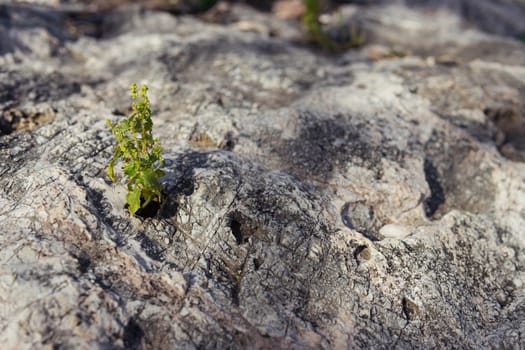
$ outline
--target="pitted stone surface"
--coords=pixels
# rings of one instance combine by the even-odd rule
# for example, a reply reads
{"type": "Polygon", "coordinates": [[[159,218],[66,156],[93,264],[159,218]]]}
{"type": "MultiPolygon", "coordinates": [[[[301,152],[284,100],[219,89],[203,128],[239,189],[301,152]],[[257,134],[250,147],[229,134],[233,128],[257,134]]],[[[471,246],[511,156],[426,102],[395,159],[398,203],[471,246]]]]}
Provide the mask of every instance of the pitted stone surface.
{"type": "MultiPolygon", "coordinates": [[[[354,349],[487,348],[516,349],[525,342],[525,43],[482,32],[450,12],[393,4],[347,5],[340,12],[361,17],[369,39],[364,47],[332,57],[302,42],[299,25],[239,4],[229,5],[228,16],[220,24],[170,12],[153,1],[143,9],[124,7],[109,11],[81,10],[53,0],[45,8],[24,4],[0,5],[0,331],[3,349],[65,348],[114,349],[354,349]],[[148,83],[153,110],[154,132],[161,138],[167,163],[163,186],[166,198],[155,218],[130,217],[125,208],[125,180],[111,184],[104,171],[114,142],[104,119],[116,120],[129,112],[129,83],[148,83]]],[[[522,21],[495,28],[493,32],[512,34],[522,21]]]]}

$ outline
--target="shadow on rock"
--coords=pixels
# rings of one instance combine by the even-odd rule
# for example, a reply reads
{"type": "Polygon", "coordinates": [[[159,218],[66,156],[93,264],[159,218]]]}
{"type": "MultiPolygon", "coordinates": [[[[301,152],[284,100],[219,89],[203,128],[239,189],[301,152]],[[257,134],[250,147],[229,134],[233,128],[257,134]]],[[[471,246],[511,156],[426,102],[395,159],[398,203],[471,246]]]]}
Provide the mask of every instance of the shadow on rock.
{"type": "Polygon", "coordinates": [[[382,160],[384,158],[401,163],[404,158],[404,153],[395,147],[384,145],[375,145],[367,137],[367,126],[363,123],[352,123],[352,117],[340,115],[336,115],[331,118],[321,118],[312,113],[303,113],[300,117],[301,124],[296,138],[284,141],[274,149],[282,161],[285,170],[300,178],[307,178],[322,179],[323,183],[331,178],[337,169],[343,169],[350,165],[365,168],[373,172],[376,179],[381,179],[383,175],[382,160]]]}

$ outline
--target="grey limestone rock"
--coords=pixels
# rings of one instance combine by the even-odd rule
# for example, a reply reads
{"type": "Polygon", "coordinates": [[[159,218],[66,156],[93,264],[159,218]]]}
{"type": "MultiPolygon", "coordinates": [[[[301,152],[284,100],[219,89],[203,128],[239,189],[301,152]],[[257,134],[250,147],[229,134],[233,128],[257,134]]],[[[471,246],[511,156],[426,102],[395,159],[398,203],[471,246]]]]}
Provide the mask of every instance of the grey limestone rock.
{"type": "Polygon", "coordinates": [[[385,349],[521,349],[525,341],[525,44],[514,39],[483,33],[452,13],[390,4],[346,5],[341,12],[360,17],[369,41],[361,48],[331,56],[305,43],[297,23],[282,20],[240,4],[230,5],[228,21],[214,23],[191,16],[176,16],[165,11],[127,7],[83,16],[57,1],[47,7],[25,4],[0,4],[0,335],[2,349],[347,349],[362,348],[385,349]],[[165,199],[153,217],[130,217],[124,206],[125,182],[111,183],[104,172],[114,143],[104,119],[117,119],[129,112],[128,86],[133,82],[149,84],[155,134],[161,138],[167,163],[163,184],[165,199]]]}

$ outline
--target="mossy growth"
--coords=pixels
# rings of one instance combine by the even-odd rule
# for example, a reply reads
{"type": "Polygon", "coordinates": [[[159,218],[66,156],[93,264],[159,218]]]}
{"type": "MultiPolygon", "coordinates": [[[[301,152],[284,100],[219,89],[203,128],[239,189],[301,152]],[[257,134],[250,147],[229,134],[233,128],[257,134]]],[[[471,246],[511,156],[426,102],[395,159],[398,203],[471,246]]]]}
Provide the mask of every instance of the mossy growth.
{"type": "Polygon", "coordinates": [[[137,92],[137,84],[131,84],[132,104],[132,112],[129,117],[113,125],[108,118],[107,123],[118,143],[114,147],[114,154],[108,165],[107,173],[112,182],[116,181],[114,167],[117,161],[121,160],[123,173],[127,176],[127,186],[128,192],[126,198],[129,212],[133,215],[140,209],[145,209],[154,202],[160,203],[162,199],[162,188],[158,179],[166,174],[161,169],[165,162],[161,154],[162,149],[157,138],[153,138],[152,133],[153,123],[151,117],[151,108],[147,93],[148,88],[144,84],[137,92]]]}

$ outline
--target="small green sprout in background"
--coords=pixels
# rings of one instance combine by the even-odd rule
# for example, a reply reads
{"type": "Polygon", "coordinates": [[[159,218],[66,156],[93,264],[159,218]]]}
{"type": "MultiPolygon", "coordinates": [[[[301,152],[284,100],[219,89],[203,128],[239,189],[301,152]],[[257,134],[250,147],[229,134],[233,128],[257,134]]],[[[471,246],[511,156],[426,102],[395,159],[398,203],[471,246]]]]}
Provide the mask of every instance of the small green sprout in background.
{"type": "Polygon", "coordinates": [[[341,51],[362,45],[365,41],[365,37],[355,25],[347,25],[339,24],[335,31],[331,30],[336,37],[334,37],[326,32],[319,20],[320,12],[319,0],[304,0],[305,12],[302,18],[302,23],[313,41],[325,49],[332,51],[341,51]]]}
{"type": "Polygon", "coordinates": [[[518,34],[517,38],[522,41],[525,42],[525,32],[521,32],[523,33],[518,34]]]}
{"type": "Polygon", "coordinates": [[[316,40],[316,36],[323,36],[323,29],[321,24],[318,18],[320,13],[319,6],[319,2],[316,0],[304,0],[305,9],[305,13],[304,13],[301,21],[315,41],[319,41],[318,39],[316,40]]]}
{"type": "Polygon", "coordinates": [[[108,165],[107,172],[110,179],[115,183],[114,165],[119,160],[123,161],[122,167],[124,174],[128,176],[127,186],[128,190],[126,198],[129,212],[133,215],[140,209],[145,207],[153,201],[160,203],[162,196],[162,188],[158,180],[166,174],[160,168],[166,163],[161,155],[161,147],[158,143],[160,139],[152,137],[152,124],[150,102],[147,96],[147,86],[143,85],[138,93],[136,84],[131,84],[131,92],[133,100],[132,105],[133,111],[129,117],[113,125],[108,118],[107,123],[117,141],[113,156],[108,165]]]}

